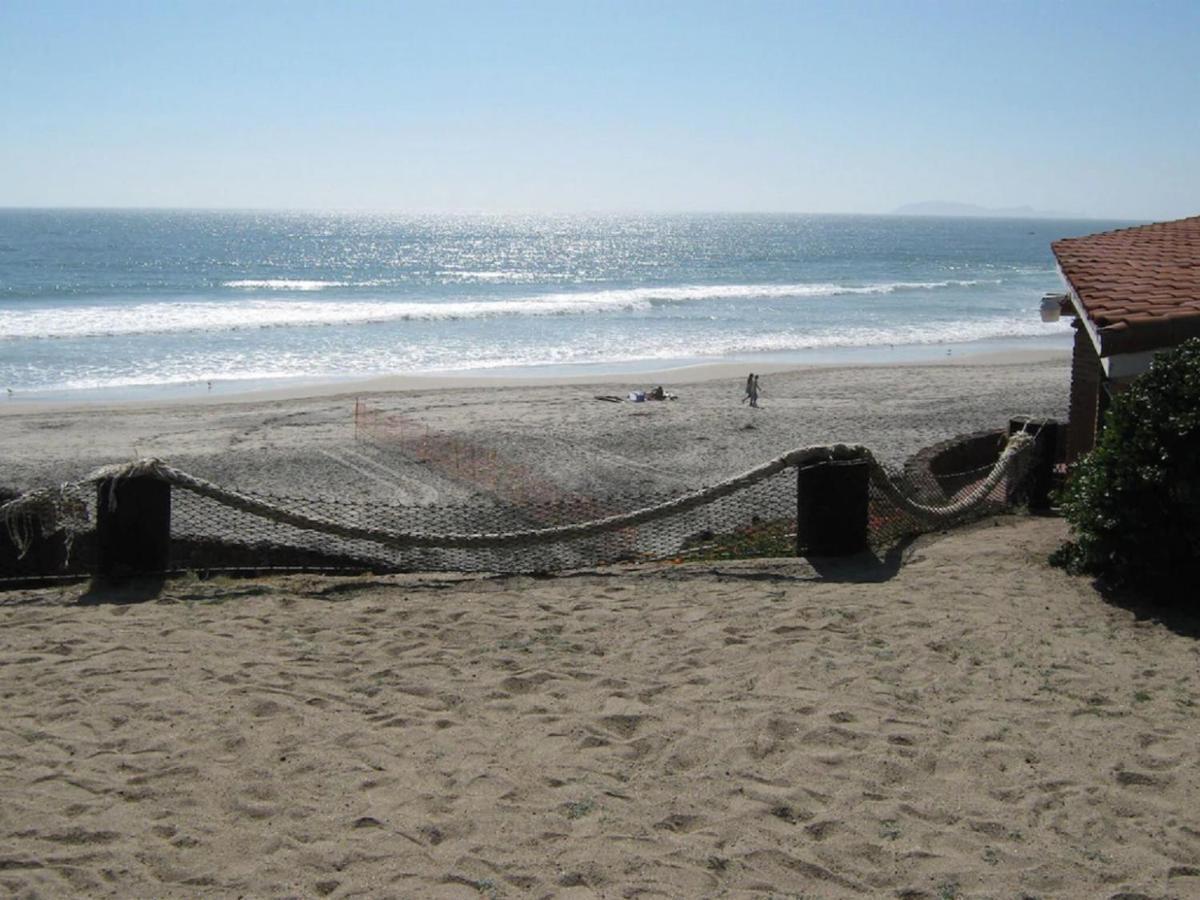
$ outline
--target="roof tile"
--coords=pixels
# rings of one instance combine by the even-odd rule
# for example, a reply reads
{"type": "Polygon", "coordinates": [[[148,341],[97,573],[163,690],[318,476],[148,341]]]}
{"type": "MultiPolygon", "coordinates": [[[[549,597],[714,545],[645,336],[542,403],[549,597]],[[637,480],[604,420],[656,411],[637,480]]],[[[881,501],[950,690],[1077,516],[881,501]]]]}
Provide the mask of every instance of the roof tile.
{"type": "Polygon", "coordinates": [[[1064,275],[1082,304],[1085,312],[1100,328],[1102,355],[1157,349],[1200,333],[1200,216],[1060,240],[1051,245],[1064,275]]]}

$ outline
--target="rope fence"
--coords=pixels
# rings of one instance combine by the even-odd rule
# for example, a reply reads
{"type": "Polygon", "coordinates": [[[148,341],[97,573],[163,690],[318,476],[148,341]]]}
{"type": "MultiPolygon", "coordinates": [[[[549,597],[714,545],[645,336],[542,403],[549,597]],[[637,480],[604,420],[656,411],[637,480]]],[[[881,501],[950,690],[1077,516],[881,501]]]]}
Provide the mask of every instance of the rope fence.
{"type": "Polygon", "coordinates": [[[466,504],[416,505],[277,496],[230,489],[151,458],[97,469],[78,482],[31,492],[0,506],[0,537],[6,534],[12,565],[0,547],[0,577],[78,571],[118,576],[136,571],[275,567],[367,569],[377,571],[555,572],[617,563],[848,552],[874,547],[1020,503],[1041,452],[1035,429],[1026,422],[1009,435],[998,458],[983,468],[953,474],[954,493],[946,493],[931,474],[916,484],[912,474],[888,470],[862,445],[838,444],[798,448],[719,483],[677,496],[647,496],[643,493],[589,497],[554,490],[522,491],[504,477],[466,504]]]}

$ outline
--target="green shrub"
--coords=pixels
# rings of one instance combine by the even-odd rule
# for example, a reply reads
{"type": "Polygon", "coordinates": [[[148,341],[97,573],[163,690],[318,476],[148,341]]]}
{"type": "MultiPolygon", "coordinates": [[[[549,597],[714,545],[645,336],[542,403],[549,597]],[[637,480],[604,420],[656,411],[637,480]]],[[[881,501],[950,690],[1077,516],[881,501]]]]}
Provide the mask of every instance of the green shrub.
{"type": "Polygon", "coordinates": [[[1195,602],[1200,565],[1200,339],[1193,339],[1157,356],[1150,369],[1114,399],[1095,449],[1076,465],[1059,500],[1076,538],[1055,553],[1051,560],[1074,571],[1099,575],[1112,584],[1143,588],[1162,597],[1195,602]]]}

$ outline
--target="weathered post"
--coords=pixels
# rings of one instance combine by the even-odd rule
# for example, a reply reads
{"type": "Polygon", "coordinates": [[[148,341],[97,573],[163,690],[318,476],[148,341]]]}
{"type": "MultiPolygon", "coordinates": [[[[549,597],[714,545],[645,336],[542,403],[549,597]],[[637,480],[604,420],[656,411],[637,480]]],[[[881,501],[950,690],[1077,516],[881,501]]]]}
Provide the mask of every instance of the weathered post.
{"type": "Polygon", "coordinates": [[[868,536],[869,464],[865,459],[830,461],[799,467],[797,473],[797,554],[823,556],[849,555],[866,549],[868,536]]]}
{"type": "Polygon", "coordinates": [[[110,580],[118,580],[138,575],[157,574],[166,571],[169,561],[171,500],[169,483],[144,476],[101,480],[97,487],[97,577],[110,580]]]}
{"type": "Polygon", "coordinates": [[[1012,505],[1026,502],[1030,510],[1041,511],[1050,509],[1050,495],[1053,484],[1053,473],[1056,453],[1057,423],[1053,419],[1041,420],[1020,416],[1010,419],[1008,430],[1010,436],[1024,430],[1033,436],[1034,444],[1031,450],[1030,468],[1025,478],[1016,484],[1010,481],[1006,489],[1006,502],[1012,505]]]}

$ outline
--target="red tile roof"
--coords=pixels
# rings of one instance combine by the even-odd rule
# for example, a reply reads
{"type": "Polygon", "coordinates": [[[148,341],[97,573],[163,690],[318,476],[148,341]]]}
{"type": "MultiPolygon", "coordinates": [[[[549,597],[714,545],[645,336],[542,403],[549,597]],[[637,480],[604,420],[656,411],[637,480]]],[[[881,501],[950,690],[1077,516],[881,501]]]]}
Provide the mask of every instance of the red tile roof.
{"type": "Polygon", "coordinates": [[[1051,245],[1061,269],[1099,335],[1102,356],[1164,348],[1200,334],[1200,216],[1060,240],[1051,245]]]}

